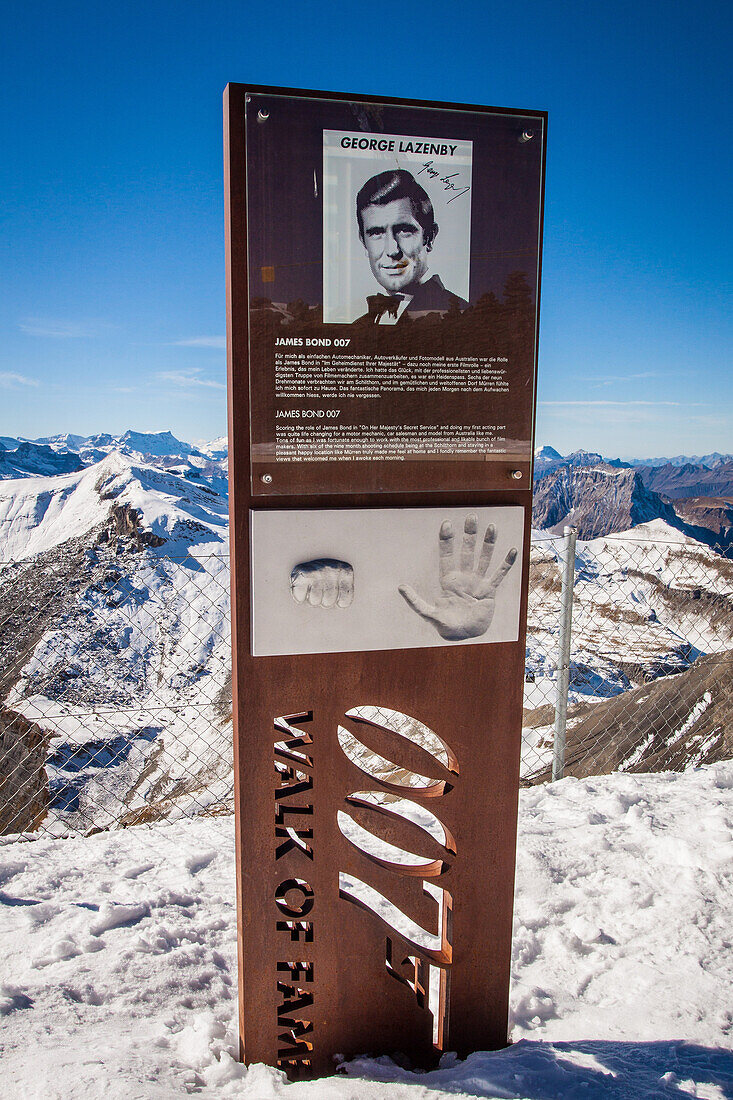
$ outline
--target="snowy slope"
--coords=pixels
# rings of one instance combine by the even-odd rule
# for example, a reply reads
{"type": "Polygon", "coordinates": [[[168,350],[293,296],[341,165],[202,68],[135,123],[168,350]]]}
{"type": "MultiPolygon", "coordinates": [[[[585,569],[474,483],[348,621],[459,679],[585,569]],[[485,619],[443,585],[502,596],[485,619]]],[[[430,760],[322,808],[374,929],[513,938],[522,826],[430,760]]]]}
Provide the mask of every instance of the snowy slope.
{"type": "Polygon", "coordinates": [[[228,454],[228,436],[223,436],[211,441],[195,441],[194,446],[202,453],[215,460],[226,459],[228,454]]]}
{"type": "MultiPolygon", "coordinates": [[[[619,534],[577,543],[573,615],[571,687],[582,697],[613,695],[637,682],[620,669],[644,671],[683,669],[701,653],[719,652],[733,645],[733,564],[663,521],[655,520],[619,534]],[[731,617],[711,614],[712,603],[731,610],[731,617]]],[[[546,655],[556,653],[560,597],[561,540],[547,538],[542,532],[536,532],[532,543],[528,629],[528,666],[541,676],[547,669],[546,655]]]]}
{"type": "MultiPolygon", "coordinates": [[[[619,534],[577,543],[570,670],[570,734],[576,726],[579,736],[591,738],[578,748],[601,772],[630,759],[637,747],[645,741],[644,758],[651,768],[653,755],[659,760],[660,736],[665,722],[667,739],[672,737],[678,707],[659,706],[663,696],[651,696],[645,713],[649,726],[634,739],[626,740],[635,724],[624,717],[624,710],[637,708],[641,698],[624,694],[651,681],[688,669],[702,654],[719,654],[733,647],[733,563],[658,519],[619,534]],[[621,696],[615,708],[601,701],[621,696]],[[596,718],[587,709],[601,708],[596,718]]],[[[544,776],[551,761],[560,618],[562,541],[534,531],[531,553],[526,666],[533,681],[525,685],[525,718],[523,766],[524,778],[544,776]]],[[[701,761],[690,739],[689,766],[701,761]]]]}
{"type": "Polygon", "coordinates": [[[136,461],[118,452],[113,452],[103,459],[79,472],[50,478],[25,478],[0,482],[0,561],[21,561],[59,545],[68,539],[90,532],[109,518],[113,506],[132,509],[139,513],[145,530],[157,538],[166,540],[168,554],[185,552],[191,544],[206,542],[221,544],[227,537],[228,503],[213,489],[136,461]]]}
{"type": "Polygon", "coordinates": [[[304,1100],[444,1100],[469,1097],[563,1100],[612,1097],[621,1100],[729,1100],[733,1093],[730,929],[733,922],[733,761],[686,774],[622,775],[577,781],[572,779],[521,793],[512,993],[512,1048],[494,1053],[476,1053],[460,1064],[446,1054],[442,1069],[421,1075],[387,1060],[360,1059],[345,1067],[346,1076],[287,1086],[277,1071],[260,1065],[247,1070],[234,1061],[237,1046],[233,828],[231,818],[205,819],[68,840],[23,843],[0,840],[0,1049],[4,1095],[31,1100],[156,1100],[187,1096],[304,1100]]]}
{"type": "Polygon", "coordinates": [[[114,476],[119,469],[111,459],[104,464],[76,473],[46,478],[25,478],[0,482],[0,562],[13,562],[30,558],[70,539],[85,535],[105,520],[110,510],[110,504],[101,497],[96,484],[107,476],[114,476]]]}
{"type": "Polygon", "coordinates": [[[0,621],[13,623],[0,648],[0,730],[12,744],[20,737],[47,742],[46,773],[35,768],[35,797],[21,797],[29,776],[11,762],[8,780],[15,802],[28,807],[28,814],[0,824],[0,829],[30,829],[41,806],[44,830],[87,829],[193,812],[227,801],[231,791],[229,583],[226,500],[212,489],[113,453],[81,473],[52,479],[28,479],[0,484],[0,561],[15,563],[0,567],[0,621]]]}

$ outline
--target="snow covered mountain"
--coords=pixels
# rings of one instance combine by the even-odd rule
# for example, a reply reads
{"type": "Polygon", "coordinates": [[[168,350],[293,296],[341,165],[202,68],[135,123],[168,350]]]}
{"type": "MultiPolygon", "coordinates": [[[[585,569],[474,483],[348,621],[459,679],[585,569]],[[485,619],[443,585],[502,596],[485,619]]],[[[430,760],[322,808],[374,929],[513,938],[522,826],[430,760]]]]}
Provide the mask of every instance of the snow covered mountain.
{"type": "Polygon", "coordinates": [[[83,468],[83,464],[77,455],[66,451],[58,451],[47,445],[25,442],[18,442],[17,447],[11,450],[0,444],[0,480],[39,475],[53,475],[77,471],[83,468]]]}
{"type": "Polygon", "coordinates": [[[565,456],[551,446],[545,445],[535,448],[535,478],[539,478],[552,469],[564,465],[594,465],[604,461],[608,465],[653,468],[666,466],[679,467],[690,465],[699,466],[711,470],[722,464],[733,462],[733,455],[716,452],[701,456],[690,456],[680,455],[673,457],[644,458],[632,457],[624,459],[613,458],[581,449],[565,456]]]}
{"type": "MultiPolygon", "coordinates": [[[[59,433],[54,435],[45,437],[40,437],[34,440],[35,443],[52,446],[55,450],[78,451],[87,442],[92,438],[71,433],[59,433]]],[[[93,438],[102,438],[100,435],[93,438]]],[[[107,438],[111,440],[112,436],[108,436],[107,438]]]]}
{"type": "Polygon", "coordinates": [[[680,455],[672,457],[662,457],[643,459],[636,458],[627,460],[630,465],[643,465],[652,467],[670,465],[675,467],[692,464],[704,466],[711,469],[722,463],[733,462],[733,455],[715,452],[701,456],[693,455],[692,456],[680,455]]]}
{"type": "Polygon", "coordinates": [[[5,437],[0,438],[0,479],[70,472],[98,462],[108,454],[119,453],[164,468],[177,468],[188,476],[197,476],[197,470],[209,477],[225,477],[227,472],[227,438],[222,437],[210,443],[203,443],[198,447],[177,439],[170,431],[143,433],[129,430],[121,435],[115,436],[105,433],[88,436],[75,435],[67,433],[44,437],[32,441],[5,437]]]}
{"type": "Polygon", "coordinates": [[[210,487],[114,453],[79,473],[0,482],[0,571],[0,616],[4,636],[0,652],[0,832],[31,828],[43,819],[45,828],[85,830],[91,827],[185,812],[185,806],[210,807],[227,799],[230,791],[231,732],[227,499],[210,487]]]}
{"type": "Polygon", "coordinates": [[[533,505],[533,522],[536,527],[559,532],[565,524],[576,528],[581,539],[593,538],[600,535],[625,530],[654,519],[663,519],[672,526],[678,522],[674,509],[657,494],[646,488],[638,472],[629,468],[616,468],[603,464],[565,466],[544,476],[535,485],[533,505]]]}
{"type": "Polygon", "coordinates": [[[65,433],[37,439],[36,443],[49,445],[58,450],[72,451],[78,453],[95,449],[108,451],[114,449],[123,453],[145,455],[157,457],[172,456],[181,457],[193,454],[199,456],[201,452],[189,444],[178,439],[169,431],[146,433],[129,430],[119,436],[113,436],[107,433],[102,433],[90,436],[82,436],[65,433]]]}
{"type": "Polygon", "coordinates": [[[534,463],[534,481],[536,482],[549,473],[564,468],[595,466],[604,463],[609,466],[620,467],[624,465],[620,460],[605,460],[601,454],[587,451],[580,449],[564,457],[552,447],[545,446],[535,450],[534,463]]]}
{"type": "Polygon", "coordinates": [[[534,453],[535,461],[539,459],[553,460],[554,459],[561,459],[562,455],[554,447],[547,445],[543,445],[536,448],[534,453]]]}
{"type": "Polygon", "coordinates": [[[206,455],[216,461],[226,460],[228,455],[228,440],[227,436],[223,436],[211,441],[197,441],[196,446],[200,452],[206,455]]]}
{"type": "MultiPolygon", "coordinates": [[[[0,700],[0,758],[0,801],[10,808],[0,820],[0,832],[34,827],[84,829],[103,820],[116,824],[225,806],[229,790],[230,730],[229,581],[225,439],[176,455],[177,443],[167,432],[151,437],[125,433],[126,454],[115,449],[112,437],[60,437],[35,446],[63,460],[105,448],[110,452],[83,468],[50,476],[23,476],[0,481],[0,700]],[[160,453],[144,460],[135,447],[156,448],[160,453]]],[[[731,649],[730,610],[733,588],[726,561],[695,540],[659,495],[647,491],[633,470],[581,465],[562,468],[540,483],[540,519],[544,526],[575,522],[580,529],[571,675],[571,723],[584,721],[589,705],[604,723],[595,732],[597,766],[628,761],[646,735],[624,726],[624,745],[614,739],[614,699],[654,682],[693,667],[699,656],[731,649]],[[608,515],[617,534],[593,537],[608,528],[608,515]]],[[[527,667],[535,683],[527,685],[525,742],[535,755],[525,777],[541,776],[547,768],[552,718],[547,712],[547,690],[552,688],[559,616],[558,542],[539,531],[532,550],[527,667]]],[[[673,767],[699,758],[702,742],[682,739],[673,767]]],[[[642,753],[641,760],[665,761],[661,733],[642,753]]],[[[728,742],[711,740],[704,759],[725,755],[728,742]]],[[[725,711],[714,692],[705,722],[725,711]]],[[[653,702],[638,708],[653,717],[653,702]]],[[[680,711],[671,728],[685,724],[680,711]]]]}
{"type": "Polygon", "coordinates": [[[18,562],[58,546],[69,539],[87,535],[93,543],[93,533],[113,515],[125,515],[129,534],[136,532],[143,541],[168,544],[166,553],[188,553],[197,542],[223,543],[227,536],[227,500],[204,482],[200,484],[134,460],[118,452],[113,452],[100,461],[77,472],[57,477],[7,480],[0,485],[0,560],[18,562]]]}

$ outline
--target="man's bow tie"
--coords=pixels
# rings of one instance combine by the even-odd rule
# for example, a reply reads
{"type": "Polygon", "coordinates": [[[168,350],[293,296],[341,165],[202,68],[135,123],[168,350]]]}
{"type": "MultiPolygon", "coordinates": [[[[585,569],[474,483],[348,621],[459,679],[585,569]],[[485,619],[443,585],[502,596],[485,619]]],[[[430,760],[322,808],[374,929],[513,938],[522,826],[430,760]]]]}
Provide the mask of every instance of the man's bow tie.
{"type": "Polygon", "coordinates": [[[400,304],[404,300],[404,295],[398,294],[392,295],[376,294],[367,297],[369,315],[376,323],[383,314],[389,312],[395,317],[400,304]]]}

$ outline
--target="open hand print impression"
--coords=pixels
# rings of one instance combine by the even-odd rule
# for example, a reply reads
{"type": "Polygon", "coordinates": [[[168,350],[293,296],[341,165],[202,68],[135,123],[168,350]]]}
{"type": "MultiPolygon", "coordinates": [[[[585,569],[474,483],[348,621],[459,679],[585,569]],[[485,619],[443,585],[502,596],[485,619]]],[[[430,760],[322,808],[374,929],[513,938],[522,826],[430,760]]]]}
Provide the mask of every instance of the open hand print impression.
{"type": "Polygon", "coordinates": [[[458,550],[453,524],[447,520],[442,523],[439,535],[439,570],[440,592],[433,605],[424,599],[409,585],[399,585],[399,592],[414,611],[434,626],[440,636],[447,640],[456,641],[479,637],[488,631],[494,616],[497,590],[512,567],[518,555],[517,548],[510,549],[501,565],[489,580],[486,576],[493,555],[497,534],[495,524],[488,525],[476,563],[476,547],[478,527],[478,516],[472,512],[465,519],[462,543],[458,550]]]}

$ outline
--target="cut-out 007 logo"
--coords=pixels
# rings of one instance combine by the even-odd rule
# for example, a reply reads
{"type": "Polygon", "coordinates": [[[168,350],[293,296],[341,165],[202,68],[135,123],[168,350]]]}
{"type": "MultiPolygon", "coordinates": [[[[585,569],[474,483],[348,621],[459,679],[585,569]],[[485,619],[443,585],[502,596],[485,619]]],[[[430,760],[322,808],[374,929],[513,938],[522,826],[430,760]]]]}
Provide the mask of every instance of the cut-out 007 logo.
{"type": "MultiPolygon", "coordinates": [[[[442,1050],[447,1024],[452,956],[452,896],[439,882],[456,853],[456,840],[432,807],[453,789],[451,781],[426,777],[400,761],[401,756],[413,757],[415,745],[454,779],[459,775],[458,760],[448,744],[432,730],[414,718],[387,708],[365,705],[347,710],[346,717],[389,736],[395,748],[396,761],[375,752],[345,727],[338,726],[338,742],[347,759],[374,785],[350,792],[336,818],[342,836],[370,862],[401,876],[421,877],[424,892],[437,904],[434,928],[423,927],[365,880],[340,871],[339,896],[370,914],[387,929],[384,964],[391,977],[411,990],[419,1007],[433,1014],[433,1044],[442,1050]],[[401,830],[414,838],[414,846],[428,849],[431,855],[416,854],[383,838],[380,833],[401,830]],[[395,933],[412,947],[412,954],[395,954],[395,933]]],[[[300,727],[312,720],[312,712],[278,717],[273,724],[280,739],[275,742],[275,819],[276,859],[296,850],[307,860],[313,860],[312,798],[313,778],[312,736],[300,727]]],[[[313,1004],[313,965],[306,959],[278,963],[278,1066],[291,1071],[309,1068],[313,1049],[313,1022],[299,1017],[313,1004]]],[[[289,942],[303,944],[302,956],[308,954],[306,945],[313,942],[313,924],[308,918],[314,903],[313,890],[306,878],[284,878],[274,895],[278,913],[277,930],[289,935],[289,942]]]]}

